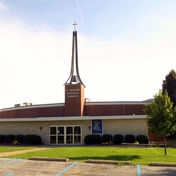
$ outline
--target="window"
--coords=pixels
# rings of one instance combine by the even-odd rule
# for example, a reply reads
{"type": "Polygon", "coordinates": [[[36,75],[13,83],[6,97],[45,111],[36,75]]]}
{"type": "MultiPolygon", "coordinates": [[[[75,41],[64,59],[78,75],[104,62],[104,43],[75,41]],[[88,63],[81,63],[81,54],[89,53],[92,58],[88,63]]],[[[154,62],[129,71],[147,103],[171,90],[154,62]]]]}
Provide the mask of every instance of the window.
{"type": "Polygon", "coordinates": [[[81,127],[82,126],[50,126],[50,144],[80,144],[82,143],[81,138],[82,140],[81,127]]]}
{"type": "Polygon", "coordinates": [[[56,127],[50,127],[50,144],[55,144],[56,142],[56,127]]]}

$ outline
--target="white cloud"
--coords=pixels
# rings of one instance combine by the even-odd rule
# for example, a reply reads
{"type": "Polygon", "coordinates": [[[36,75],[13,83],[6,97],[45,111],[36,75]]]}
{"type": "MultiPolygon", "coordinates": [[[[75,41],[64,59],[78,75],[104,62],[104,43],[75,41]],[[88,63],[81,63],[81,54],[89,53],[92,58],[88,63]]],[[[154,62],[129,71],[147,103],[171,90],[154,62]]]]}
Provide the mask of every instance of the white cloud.
{"type": "Polygon", "coordinates": [[[0,75],[1,83],[0,92],[1,106],[8,103],[12,105],[16,103],[26,101],[39,102],[50,102],[55,101],[62,96],[62,92],[59,92],[59,86],[63,88],[62,86],[66,78],[68,71],[64,69],[68,63],[70,57],[68,50],[70,51],[71,47],[69,39],[67,35],[62,36],[55,32],[47,28],[40,31],[36,28],[32,28],[20,22],[16,21],[0,21],[0,45],[1,49],[0,56],[0,75]],[[68,61],[64,61],[67,57],[68,61]]]}

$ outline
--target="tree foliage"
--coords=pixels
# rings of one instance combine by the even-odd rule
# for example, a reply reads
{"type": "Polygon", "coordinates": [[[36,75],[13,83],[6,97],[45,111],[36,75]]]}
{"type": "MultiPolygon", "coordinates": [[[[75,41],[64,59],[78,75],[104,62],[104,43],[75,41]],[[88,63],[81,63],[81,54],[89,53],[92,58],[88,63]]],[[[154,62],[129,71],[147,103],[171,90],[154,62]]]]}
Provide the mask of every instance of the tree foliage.
{"type": "Polygon", "coordinates": [[[159,93],[155,95],[154,100],[152,103],[146,105],[145,109],[144,110],[148,117],[147,123],[148,123],[149,130],[154,134],[159,135],[157,136],[162,136],[164,140],[165,152],[165,156],[166,154],[166,137],[167,137],[174,133],[176,128],[176,107],[173,107],[173,102],[171,102],[170,98],[168,95],[167,91],[163,93],[160,91],[159,93]]]}
{"type": "Polygon", "coordinates": [[[168,93],[168,95],[173,103],[174,106],[176,106],[176,72],[173,70],[171,70],[167,76],[166,76],[164,81],[163,79],[162,90],[163,94],[166,90],[168,93]]]}
{"type": "Polygon", "coordinates": [[[170,99],[167,92],[163,93],[160,91],[159,93],[155,95],[154,100],[152,103],[146,105],[145,110],[144,110],[148,117],[147,123],[148,123],[149,130],[156,135],[165,137],[169,136],[175,131],[176,127],[176,107],[173,108],[173,104],[170,99]]]}

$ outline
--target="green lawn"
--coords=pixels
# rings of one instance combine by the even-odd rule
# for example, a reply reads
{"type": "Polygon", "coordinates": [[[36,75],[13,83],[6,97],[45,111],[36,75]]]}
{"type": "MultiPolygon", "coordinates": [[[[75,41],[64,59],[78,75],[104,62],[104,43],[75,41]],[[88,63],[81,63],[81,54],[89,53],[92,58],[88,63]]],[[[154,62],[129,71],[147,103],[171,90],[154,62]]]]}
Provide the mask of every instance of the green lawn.
{"type": "MultiPolygon", "coordinates": [[[[34,147],[24,147],[24,146],[0,146],[0,153],[2,153],[2,152],[11,152],[11,151],[18,151],[18,150],[27,150],[27,149],[33,149],[34,147]]],[[[35,147],[36,148],[36,147],[35,147]]]]}
{"type": "Polygon", "coordinates": [[[169,162],[176,163],[176,149],[172,148],[168,148],[167,150],[167,154],[165,157],[164,153],[164,149],[162,148],[130,148],[110,147],[111,146],[105,147],[92,147],[83,146],[79,147],[61,147],[53,148],[46,150],[28,153],[24,154],[10,156],[13,158],[23,158],[28,159],[35,156],[40,157],[61,158],[69,158],[69,160],[74,161],[85,161],[89,159],[96,159],[109,160],[130,161],[134,164],[148,164],[152,162],[169,162]]]}

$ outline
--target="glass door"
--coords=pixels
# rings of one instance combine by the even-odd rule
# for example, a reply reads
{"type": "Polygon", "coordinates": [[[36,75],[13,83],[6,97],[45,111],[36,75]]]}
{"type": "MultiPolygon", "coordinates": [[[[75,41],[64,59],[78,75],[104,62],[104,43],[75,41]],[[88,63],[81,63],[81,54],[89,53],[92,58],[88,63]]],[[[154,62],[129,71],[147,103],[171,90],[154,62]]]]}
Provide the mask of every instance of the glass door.
{"type": "Polygon", "coordinates": [[[80,144],[81,142],[81,127],[79,126],[74,126],[74,143],[76,144],[80,144]]]}
{"type": "Polygon", "coordinates": [[[66,144],[73,144],[73,126],[66,126],[66,144]]]}
{"type": "Polygon", "coordinates": [[[58,139],[58,144],[64,144],[65,139],[64,141],[65,132],[64,127],[58,127],[58,132],[57,130],[58,134],[58,137],[57,135],[58,139]]]}
{"type": "Polygon", "coordinates": [[[63,145],[68,144],[80,144],[82,143],[81,138],[82,133],[81,128],[81,126],[50,126],[50,144],[62,144],[60,145],[65,144],[63,145]]]}

